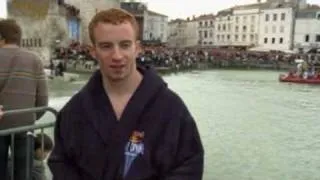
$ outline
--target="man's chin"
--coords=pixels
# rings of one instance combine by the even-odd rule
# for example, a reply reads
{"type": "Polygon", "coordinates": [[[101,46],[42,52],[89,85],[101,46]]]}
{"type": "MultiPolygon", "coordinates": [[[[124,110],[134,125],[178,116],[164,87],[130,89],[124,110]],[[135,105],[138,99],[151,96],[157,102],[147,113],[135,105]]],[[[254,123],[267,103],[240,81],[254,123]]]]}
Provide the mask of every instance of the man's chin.
{"type": "Polygon", "coordinates": [[[116,82],[121,81],[126,79],[126,76],[122,74],[115,74],[107,76],[108,80],[114,82],[116,82]]]}

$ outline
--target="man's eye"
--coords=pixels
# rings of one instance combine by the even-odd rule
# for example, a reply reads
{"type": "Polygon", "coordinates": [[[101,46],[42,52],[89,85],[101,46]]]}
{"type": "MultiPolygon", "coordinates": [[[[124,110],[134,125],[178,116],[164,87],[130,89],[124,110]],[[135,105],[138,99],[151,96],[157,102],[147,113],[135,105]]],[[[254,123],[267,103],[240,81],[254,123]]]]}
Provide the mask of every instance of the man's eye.
{"type": "Polygon", "coordinates": [[[113,46],[109,45],[103,45],[101,46],[100,47],[100,48],[105,49],[109,49],[113,46]]]}
{"type": "Polygon", "coordinates": [[[129,43],[125,43],[120,45],[122,46],[120,47],[124,48],[128,48],[132,45],[129,43]]]}

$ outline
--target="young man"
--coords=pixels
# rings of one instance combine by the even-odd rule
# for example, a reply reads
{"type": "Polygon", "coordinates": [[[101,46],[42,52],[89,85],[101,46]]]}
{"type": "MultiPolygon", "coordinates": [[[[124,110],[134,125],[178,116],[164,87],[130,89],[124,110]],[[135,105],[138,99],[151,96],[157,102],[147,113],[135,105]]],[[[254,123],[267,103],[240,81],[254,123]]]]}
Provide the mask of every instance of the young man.
{"type": "Polygon", "coordinates": [[[185,105],[178,95],[169,89],[166,84],[153,70],[136,67],[136,58],[140,50],[139,40],[137,40],[138,26],[134,17],[126,11],[118,9],[109,9],[98,13],[94,16],[89,26],[90,37],[93,45],[92,54],[99,62],[100,70],[95,72],[85,87],[68,102],[59,114],[55,129],[55,145],[48,162],[54,180],[94,180],[98,179],[109,180],[121,179],[130,180],[151,179],[149,180],[164,179],[169,180],[178,179],[185,180],[189,179],[196,180],[202,179],[204,158],[204,151],[195,122],[185,105]]]}
{"type": "MultiPolygon", "coordinates": [[[[42,62],[40,58],[32,53],[24,50],[19,47],[22,34],[20,26],[12,19],[0,20],[0,104],[7,110],[30,108],[42,106],[47,106],[48,102],[48,94],[47,83],[42,62]]],[[[15,171],[15,180],[25,180],[27,165],[27,148],[26,150],[27,137],[26,133],[20,133],[15,135],[14,145],[15,151],[14,161],[15,171]]],[[[5,116],[0,120],[0,130],[18,127],[20,126],[33,125],[36,119],[39,119],[44,113],[39,113],[35,114],[31,113],[24,114],[5,116]]],[[[11,146],[11,135],[6,136],[0,136],[0,177],[6,177],[7,170],[8,154],[9,147],[11,146]]],[[[28,165],[32,167],[32,162],[28,165]]]]}

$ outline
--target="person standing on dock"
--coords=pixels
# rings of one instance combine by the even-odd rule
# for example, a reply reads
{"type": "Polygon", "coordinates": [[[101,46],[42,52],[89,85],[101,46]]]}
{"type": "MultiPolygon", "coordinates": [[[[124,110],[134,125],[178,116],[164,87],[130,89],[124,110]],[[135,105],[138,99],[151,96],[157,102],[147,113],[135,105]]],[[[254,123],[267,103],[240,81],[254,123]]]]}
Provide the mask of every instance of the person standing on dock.
{"type": "Polygon", "coordinates": [[[196,123],[182,99],[168,87],[161,77],[151,68],[136,67],[136,58],[140,51],[140,44],[137,38],[139,30],[136,20],[133,15],[121,9],[112,9],[100,11],[94,16],[89,25],[89,33],[93,46],[91,52],[100,65],[100,69],[94,73],[88,83],[63,107],[58,116],[55,128],[55,145],[48,162],[54,180],[112,180],[121,179],[125,180],[136,179],[152,180],[159,179],[183,179],[201,180],[204,166],[204,151],[196,123]]]}

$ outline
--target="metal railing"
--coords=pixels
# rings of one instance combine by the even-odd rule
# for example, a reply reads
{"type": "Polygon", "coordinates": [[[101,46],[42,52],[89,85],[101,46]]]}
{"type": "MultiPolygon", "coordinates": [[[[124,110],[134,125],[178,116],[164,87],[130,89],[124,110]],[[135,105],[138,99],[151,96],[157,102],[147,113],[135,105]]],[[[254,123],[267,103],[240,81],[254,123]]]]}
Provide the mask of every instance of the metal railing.
{"type": "MultiPolygon", "coordinates": [[[[11,159],[12,163],[10,171],[10,180],[14,180],[15,173],[14,175],[14,171],[15,143],[15,135],[19,133],[26,133],[27,137],[26,156],[26,171],[25,180],[31,180],[31,177],[32,167],[30,167],[31,161],[33,161],[32,151],[34,150],[33,143],[33,131],[41,129],[41,134],[43,134],[45,128],[50,128],[54,126],[55,122],[50,122],[48,123],[36,124],[27,126],[23,126],[19,127],[0,130],[0,137],[3,136],[10,136],[11,138],[11,159]]],[[[37,108],[18,109],[5,111],[3,117],[27,113],[31,113],[44,112],[48,111],[52,113],[56,117],[58,113],[54,108],[48,107],[35,107],[37,108]]],[[[42,137],[41,149],[44,150],[44,136],[40,136],[42,137]]]]}

